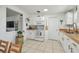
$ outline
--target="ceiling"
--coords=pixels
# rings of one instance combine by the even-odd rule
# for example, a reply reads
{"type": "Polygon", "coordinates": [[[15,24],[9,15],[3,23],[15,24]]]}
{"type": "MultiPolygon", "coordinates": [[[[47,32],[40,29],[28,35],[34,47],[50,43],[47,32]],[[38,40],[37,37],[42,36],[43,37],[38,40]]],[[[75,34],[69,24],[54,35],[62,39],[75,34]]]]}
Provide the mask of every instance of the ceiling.
{"type": "Polygon", "coordinates": [[[7,11],[7,15],[6,16],[8,17],[12,16],[19,15],[21,14],[17,12],[8,8],[5,10],[7,11]]]}
{"type": "Polygon", "coordinates": [[[38,13],[35,11],[39,11],[38,10],[42,12],[39,14],[48,15],[60,13],[63,13],[68,11],[76,7],[74,6],[76,5],[18,5],[18,7],[22,9],[27,13],[31,15],[36,15],[38,13]],[[43,11],[43,9],[48,9],[48,11],[43,11]]]}

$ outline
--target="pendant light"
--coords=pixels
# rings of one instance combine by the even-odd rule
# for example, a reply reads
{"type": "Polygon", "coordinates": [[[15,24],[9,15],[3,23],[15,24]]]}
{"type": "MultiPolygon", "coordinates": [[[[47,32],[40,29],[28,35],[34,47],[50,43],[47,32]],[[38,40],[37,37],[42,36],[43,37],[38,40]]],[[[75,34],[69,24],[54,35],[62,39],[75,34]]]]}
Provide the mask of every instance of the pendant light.
{"type": "Polygon", "coordinates": [[[37,17],[40,17],[40,11],[38,11],[40,10],[36,11],[38,15],[37,17]]]}

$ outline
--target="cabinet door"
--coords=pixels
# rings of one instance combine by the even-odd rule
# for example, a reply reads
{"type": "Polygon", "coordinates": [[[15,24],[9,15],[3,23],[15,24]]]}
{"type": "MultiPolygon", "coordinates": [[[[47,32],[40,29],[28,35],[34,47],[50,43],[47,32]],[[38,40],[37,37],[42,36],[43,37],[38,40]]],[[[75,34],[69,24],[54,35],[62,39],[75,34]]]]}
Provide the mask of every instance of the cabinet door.
{"type": "Polygon", "coordinates": [[[63,35],[63,32],[59,32],[59,40],[63,46],[63,44],[62,43],[64,38],[63,37],[64,33],[63,35]]]}
{"type": "Polygon", "coordinates": [[[31,36],[31,33],[29,29],[26,34],[28,40],[31,36]]]}
{"type": "Polygon", "coordinates": [[[38,17],[34,18],[36,19],[36,25],[44,25],[45,24],[44,17],[38,17]]]}
{"type": "Polygon", "coordinates": [[[71,52],[70,48],[71,46],[71,44],[69,40],[70,38],[65,35],[64,34],[64,39],[63,43],[66,54],[67,53],[71,52]]]}
{"type": "Polygon", "coordinates": [[[28,30],[27,35],[28,40],[29,39],[33,39],[33,34],[31,30],[28,30]]]}
{"type": "Polygon", "coordinates": [[[78,53],[79,52],[77,46],[78,45],[76,45],[73,43],[72,42],[71,49],[71,53],[78,53]]]}
{"type": "Polygon", "coordinates": [[[71,39],[70,38],[71,46],[71,52],[74,53],[78,53],[79,51],[79,46],[76,42],[71,39]]]}
{"type": "Polygon", "coordinates": [[[35,20],[37,20],[33,17],[31,17],[29,23],[31,25],[35,25],[35,20]]]}
{"type": "Polygon", "coordinates": [[[32,39],[35,39],[35,30],[34,30],[30,33],[33,33],[31,35],[32,39]]]}

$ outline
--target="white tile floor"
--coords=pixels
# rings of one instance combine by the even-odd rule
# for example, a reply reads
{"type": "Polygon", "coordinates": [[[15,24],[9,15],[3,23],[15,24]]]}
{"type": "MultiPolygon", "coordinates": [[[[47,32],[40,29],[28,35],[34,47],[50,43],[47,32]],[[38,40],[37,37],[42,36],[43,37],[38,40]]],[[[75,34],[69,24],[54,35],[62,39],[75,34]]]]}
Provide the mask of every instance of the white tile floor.
{"type": "Polygon", "coordinates": [[[26,42],[24,44],[22,51],[24,53],[64,53],[64,51],[60,43],[60,42],[52,40],[47,40],[43,42],[32,40],[26,40],[26,42]]]}

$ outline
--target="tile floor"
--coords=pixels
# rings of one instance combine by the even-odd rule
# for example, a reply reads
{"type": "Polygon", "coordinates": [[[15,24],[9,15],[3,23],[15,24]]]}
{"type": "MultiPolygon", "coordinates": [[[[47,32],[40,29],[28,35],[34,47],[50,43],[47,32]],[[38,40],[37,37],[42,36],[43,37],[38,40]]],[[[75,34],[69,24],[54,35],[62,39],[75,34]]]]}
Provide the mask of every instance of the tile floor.
{"type": "Polygon", "coordinates": [[[60,43],[60,42],[53,40],[47,40],[43,42],[32,40],[26,40],[26,41],[23,46],[22,52],[25,53],[64,53],[64,51],[60,43]]]}

